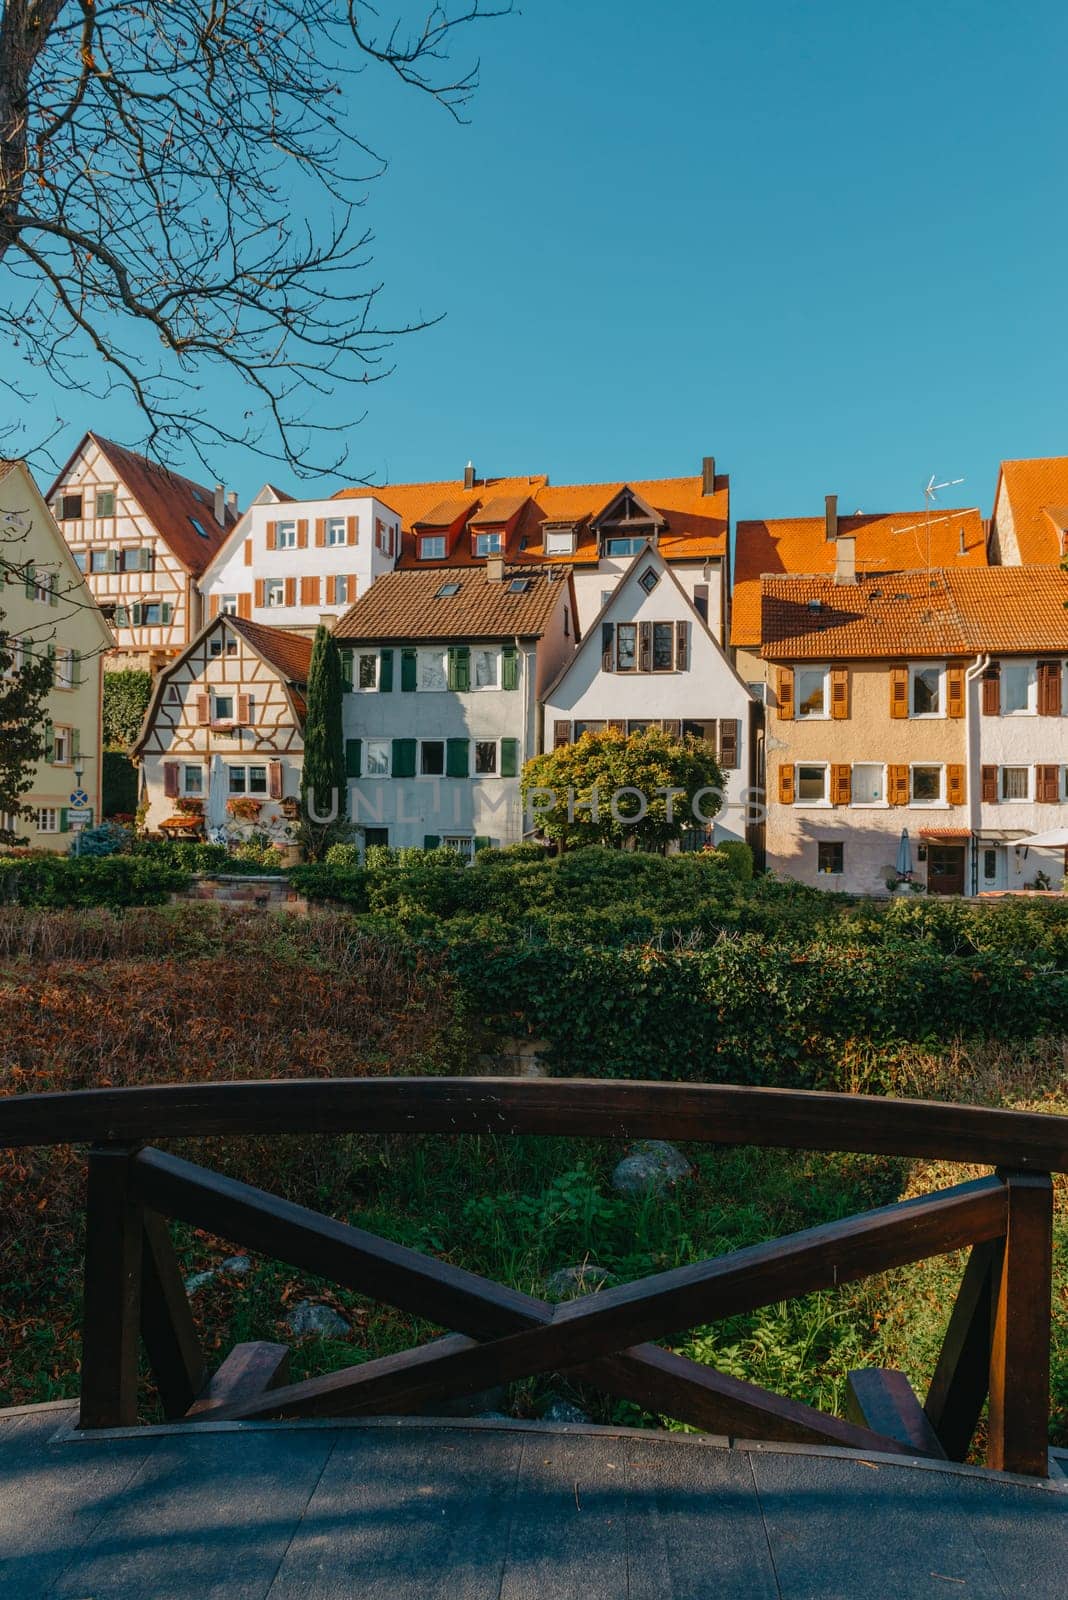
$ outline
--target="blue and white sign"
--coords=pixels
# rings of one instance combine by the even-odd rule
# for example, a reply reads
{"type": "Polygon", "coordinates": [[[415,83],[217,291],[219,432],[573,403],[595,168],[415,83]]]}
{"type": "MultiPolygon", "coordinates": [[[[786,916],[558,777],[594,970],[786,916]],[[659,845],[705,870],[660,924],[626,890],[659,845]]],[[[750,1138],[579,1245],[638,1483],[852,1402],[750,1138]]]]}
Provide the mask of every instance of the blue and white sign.
{"type": "Polygon", "coordinates": [[[85,807],[72,808],[68,809],[68,825],[74,829],[79,829],[92,823],[93,814],[92,807],[84,806],[85,807]]]}
{"type": "Polygon", "coordinates": [[[69,798],[70,805],[74,807],[83,808],[89,805],[89,798],[87,792],[79,788],[71,792],[69,798]]]}

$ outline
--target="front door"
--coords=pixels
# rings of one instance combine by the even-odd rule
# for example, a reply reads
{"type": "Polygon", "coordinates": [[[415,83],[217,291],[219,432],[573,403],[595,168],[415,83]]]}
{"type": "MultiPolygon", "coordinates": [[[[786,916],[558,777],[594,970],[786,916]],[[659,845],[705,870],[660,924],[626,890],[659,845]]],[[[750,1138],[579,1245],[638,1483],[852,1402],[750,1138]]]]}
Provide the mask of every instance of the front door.
{"type": "Polygon", "coordinates": [[[949,895],[962,895],[964,891],[965,861],[965,847],[961,845],[932,845],[928,847],[927,889],[929,893],[949,895]]]}

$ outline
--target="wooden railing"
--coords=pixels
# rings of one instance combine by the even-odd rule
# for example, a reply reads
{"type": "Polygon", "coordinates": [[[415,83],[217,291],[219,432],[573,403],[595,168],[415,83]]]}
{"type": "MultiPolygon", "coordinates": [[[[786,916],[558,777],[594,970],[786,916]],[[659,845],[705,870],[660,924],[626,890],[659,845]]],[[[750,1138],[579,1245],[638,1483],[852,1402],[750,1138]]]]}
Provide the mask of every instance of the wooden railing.
{"type": "Polygon", "coordinates": [[[167,1416],[200,1420],[395,1414],[547,1371],[563,1371],[650,1410],[716,1433],[963,1460],[988,1399],[987,1464],[1040,1477],[1047,1472],[1053,1172],[1068,1170],[1068,1118],[939,1104],[768,1089],[604,1081],[423,1078],[184,1085],[0,1098],[0,1146],[89,1143],[80,1421],[83,1429],[135,1424],[139,1339],[143,1341],[167,1416]],[[931,1158],[993,1166],[995,1174],[555,1306],[144,1145],[150,1138],[312,1132],[378,1134],[486,1134],[668,1139],[931,1158]],[[924,1404],[901,1373],[872,1369],[851,1374],[847,1421],[678,1356],[655,1343],[695,1326],[962,1248],[971,1250],[924,1404]],[[288,1383],[284,1345],[239,1345],[209,1379],[165,1218],[181,1220],[456,1332],[429,1345],[298,1383],[288,1383]]]}

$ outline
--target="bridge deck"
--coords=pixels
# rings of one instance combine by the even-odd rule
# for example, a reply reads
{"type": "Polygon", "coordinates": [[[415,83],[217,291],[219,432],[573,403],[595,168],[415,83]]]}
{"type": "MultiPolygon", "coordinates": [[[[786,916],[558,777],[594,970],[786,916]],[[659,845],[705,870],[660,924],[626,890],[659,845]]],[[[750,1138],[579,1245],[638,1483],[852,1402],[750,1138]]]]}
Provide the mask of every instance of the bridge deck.
{"type": "Polygon", "coordinates": [[[63,1437],[74,1413],[64,1405],[0,1414],[0,1593],[7,1600],[54,1596],[72,1600],[354,1600],[713,1600],[821,1600],[1055,1597],[1062,1600],[1068,1556],[1068,1488],[995,1479],[981,1473],[812,1450],[749,1446],[679,1436],[487,1423],[386,1422],[357,1425],[239,1425],[142,1431],[135,1436],[63,1437]]]}

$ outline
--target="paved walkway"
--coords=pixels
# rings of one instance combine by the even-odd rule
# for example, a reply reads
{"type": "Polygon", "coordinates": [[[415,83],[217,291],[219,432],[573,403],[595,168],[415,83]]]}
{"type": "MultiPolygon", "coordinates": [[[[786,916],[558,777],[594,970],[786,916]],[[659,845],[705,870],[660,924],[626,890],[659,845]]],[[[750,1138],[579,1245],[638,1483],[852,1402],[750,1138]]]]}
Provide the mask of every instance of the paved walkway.
{"type": "Polygon", "coordinates": [[[968,1473],[809,1450],[732,1446],[723,1441],[583,1429],[403,1422],[155,1430],[91,1440],[55,1438],[73,1416],[64,1406],[0,1414],[0,1595],[6,1600],[51,1596],[82,1600],[532,1600],[924,1600],[943,1595],[952,1600],[1063,1600],[1068,1582],[1068,1492],[968,1473]]]}

